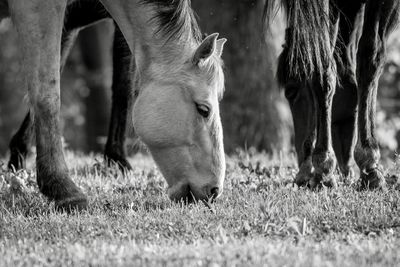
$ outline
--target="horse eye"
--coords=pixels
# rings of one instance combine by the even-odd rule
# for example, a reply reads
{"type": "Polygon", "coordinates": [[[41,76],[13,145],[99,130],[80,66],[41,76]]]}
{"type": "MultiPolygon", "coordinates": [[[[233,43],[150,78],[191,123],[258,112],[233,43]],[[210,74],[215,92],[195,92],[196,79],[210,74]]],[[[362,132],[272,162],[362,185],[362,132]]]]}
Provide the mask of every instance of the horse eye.
{"type": "Polygon", "coordinates": [[[298,88],[296,87],[287,87],[285,90],[285,97],[286,97],[288,101],[292,101],[293,100],[297,97],[298,93],[298,88]]]}
{"type": "Polygon", "coordinates": [[[209,117],[210,113],[210,108],[207,106],[203,104],[196,104],[196,108],[198,112],[202,117],[207,118],[209,117]]]}

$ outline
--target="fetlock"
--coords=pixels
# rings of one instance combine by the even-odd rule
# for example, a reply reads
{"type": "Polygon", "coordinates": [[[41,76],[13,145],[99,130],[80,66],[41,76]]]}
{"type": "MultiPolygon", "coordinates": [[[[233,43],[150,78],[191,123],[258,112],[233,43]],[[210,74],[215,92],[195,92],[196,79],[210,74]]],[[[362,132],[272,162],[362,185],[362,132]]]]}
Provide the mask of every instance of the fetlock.
{"type": "Polygon", "coordinates": [[[37,181],[40,191],[51,201],[55,201],[56,207],[59,210],[71,211],[72,210],[81,210],[86,208],[88,204],[87,198],[80,188],[69,178],[67,170],[50,170],[38,164],[37,169],[37,181]]]}
{"type": "Polygon", "coordinates": [[[123,171],[130,170],[132,170],[132,167],[128,161],[125,154],[125,151],[117,146],[107,145],[104,153],[105,161],[106,159],[108,165],[110,166],[114,164],[117,164],[119,168],[123,171]]]}
{"type": "Polygon", "coordinates": [[[314,153],[312,159],[313,165],[315,169],[315,175],[310,184],[312,188],[322,184],[326,186],[333,187],[337,186],[336,178],[334,174],[336,169],[336,159],[333,151],[328,151],[326,152],[314,153]]]}
{"type": "Polygon", "coordinates": [[[307,185],[312,178],[313,176],[313,167],[311,159],[311,157],[309,157],[302,163],[301,164],[299,168],[299,171],[296,176],[295,181],[295,182],[298,186],[302,186],[307,185]]]}
{"type": "Polygon", "coordinates": [[[363,148],[357,144],[355,152],[355,158],[356,162],[359,167],[360,171],[360,183],[361,189],[385,189],[386,185],[383,174],[382,167],[379,165],[380,155],[379,147],[363,148]]]}

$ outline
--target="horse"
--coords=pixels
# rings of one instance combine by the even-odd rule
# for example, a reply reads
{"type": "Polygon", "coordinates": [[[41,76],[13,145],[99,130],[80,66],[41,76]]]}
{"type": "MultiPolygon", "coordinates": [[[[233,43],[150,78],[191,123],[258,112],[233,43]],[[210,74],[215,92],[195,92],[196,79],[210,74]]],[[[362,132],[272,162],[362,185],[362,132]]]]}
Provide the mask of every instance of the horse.
{"type": "MultiPolygon", "coordinates": [[[[284,88],[292,110],[296,132],[296,148],[298,152],[300,169],[295,181],[299,185],[309,184],[314,187],[322,183],[335,186],[336,180],[333,174],[336,166],[335,152],[338,158],[342,172],[347,176],[349,172],[349,163],[353,153],[361,174],[361,188],[384,188],[385,184],[379,163],[380,154],[375,134],[375,117],[377,82],[382,71],[385,57],[386,43],[388,36],[398,21],[397,11],[399,7],[399,1],[360,1],[345,2],[341,0],[331,1],[288,1],[282,1],[287,17],[286,44],[278,62],[278,81],[284,88]]],[[[272,0],[266,2],[264,13],[267,23],[272,19],[277,2],[272,0]]]]}
{"type": "MultiPolygon", "coordinates": [[[[339,3],[333,19],[337,21],[339,41],[336,44],[334,57],[341,63],[337,65],[340,83],[338,83],[333,97],[332,110],[332,144],[338,163],[340,173],[346,178],[350,178],[354,176],[351,164],[353,158],[354,144],[354,123],[356,118],[357,90],[355,77],[356,65],[356,55],[358,43],[361,33],[363,13],[359,6],[354,6],[346,4],[341,5],[339,3]]],[[[293,119],[295,135],[295,146],[298,157],[298,163],[300,169],[296,177],[296,181],[299,185],[303,185],[309,181],[310,174],[313,170],[312,157],[313,145],[315,141],[315,104],[310,86],[301,86],[305,83],[294,84],[293,82],[285,86],[285,96],[291,109],[293,119]]],[[[283,57],[282,55],[278,70],[278,75],[283,76],[285,72],[283,57]]],[[[335,30],[330,37],[333,39],[337,38],[335,30]]]]}
{"type": "MultiPolygon", "coordinates": [[[[218,34],[211,34],[201,41],[201,34],[188,0],[134,0],[130,1],[114,0],[100,0],[121,31],[133,56],[135,67],[133,78],[134,95],[138,95],[133,106],[132,124],[137,134],[146,145],[167,182],[169,197],[173,200],[214,200],[222,194],[225,175],[225,158],[223,146],[222,129],[219,112],[219,105],[224,89],[224,77],[221,56],[226,39],[218,39],[218,34]]],[[[62,150],[59,124],[60,92],[60,62],[62,30],[67,0],[54,1],[34,0],[28,2],[21,0],[0,0],[0,7],[4,8],[0,14],[10,14],[19,35],[24,63],[24,78],[26,82],[33,113],[37,152],[36,162],[37,174],[37,181],[40,191],[61,210],[84,210],[88,205],[87,197],[68,175],[68,170],[62,150]]]]}
{"type": "MultiPolygon", "coordinates": [[[[117,164],[123,171],[133,169],[126,157],[125,141],[128,116],[128,108],[130,104],[132,95],[130,92],[132,86],[131,66],[132,55],[122,34],[116,24],[113,42],[113,66],[112,89],[112,104],[111,117],[108,135],[104,153],[104,157],[109,165],[117,164]]],[[[61,41],[61,53],[60,72],[62,73],[66,60],[78,34],[81,30],[103,20],[111,18],[106,9],[95,0],[81,0],[83,1],[69,3],[66,8],[66,13],[61,41]]],[[[10,153],[8,168],[12,170],[19,170],[25,168],[26,164],[26,158],[34,133],[32,113],[28,112],[20,127],[11,140],[9,145],[10,153]]],[[[98,79],[99,74],[94,70],[93,76],[98,79]]]]}

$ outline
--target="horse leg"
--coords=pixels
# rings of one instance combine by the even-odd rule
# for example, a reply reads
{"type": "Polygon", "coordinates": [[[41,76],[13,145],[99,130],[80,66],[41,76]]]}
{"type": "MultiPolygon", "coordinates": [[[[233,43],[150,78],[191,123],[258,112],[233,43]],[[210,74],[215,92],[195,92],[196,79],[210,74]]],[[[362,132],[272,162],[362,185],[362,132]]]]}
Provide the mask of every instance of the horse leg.
{"type": "MultiPolygon", "coordinates": [[[[288,49],[286,46],[279,57],[277,72],[279,84],[283,85],[285,92],[285,96],[289,104],[293,120],[295,139],[295,146],[298,160],[299,170],[295,178],[295,183],[300,186],[307,185],[313,176],[312,153],[313,152],[316,135],[315,122],[315,110],[312,92],[308,82],[301,81],[296,77],[287,77],[288,69],[288,64],[285,63],[288,61],[288,49]]],[[[286,34],[291,31],[289,28],[286,34]]]]}
{"type": "MultiPolygon", "coordinates": [[[[339,26],[339,18],[335,16],[330,29],[323,33],[327,48],[330,47],[330,57],[324,63],[324,71],[312,79],[312,90],[315,108],[316,120],[316,140],[315,147],[312,154],[312,161],[314,169],[314,175],[310,181],[309,185],[313,188],[323,184],[327,186],[331,186],[336,187],[336,181],[334,176],[334,172],[336,168],[336,159],[332,144],[332,105],[336,87],[337,74],[335,61],[333,57],[333,53],[337,38],[339,26]]],[[[328,10],[328,1],[324,3],[324,4],[328,10]]]]}
{"type": "MultiPolygon", "coordinates": [[[[353,158],[353,154],[356,141],[356,131],[357,127],[356,123],[357,105],[357,88],[355,70],[356,61],[346,57],[346,51],[341,51],[340,54],[343,55],[338,73],[340,76],[340,85],[337,89],[333,100],[332,121],[333,119],[332,128],[333,145],[341,173],[346,178],[352,178],[354,174],[351,168],[351,159],[353,158]]],[[[355,56],[355,50],[354,52],[354,58],[355,56]]]]}
{"type": "Polygon", "coordinates": [[[131,170],[132,168],[126,158],[125,144],[126,134],[126,129],[129,105],[132,97],[131,90],[132,86],[131,73],[131,61],[132,56],[128,46],[122,34],[117,25],[115,25],[115,29],[113,53],[113,73],[112,96],[112,109],[108,137],[105,149],[105,157],[108,162],[116,162],[121,168],[131,170]]]}
{"type": "Polygon", "coordinates": [[[310,182],[310,187],[315,187],[322,183],[329,186],[336,186],[336,182],[333,176],[336,166],[336,160],[332,145],[331,122],[331,114],[333,97],[335,92],[336,80],[336,73],[334,64],[332,61],[326,70],[322,79],[322,85],[318,78],[313,87],[314,98],[314,102],[316,109],[317,119],[316,117],[317,131],[317,135],[315,147],[312,156],[312,162],[315,170],[313,178],[310,182]]]}
{"type": "Polygon", "coordinates": [[[354,115],[348,118],[332,124],[332,130],[333,146],[338,163],[341,175],[346,179],[352,179],[354,176],[354,172],[351,166],[351,160],[353,156],[356,138],[355,139],[356,127],[355,123],[356,119],[355,113],[354,115]]]}
{"type": "MultiPolygon", "coordinates": [[[[11,140],[9,145],[10,153],[10,157],[8,165],[8,169],[18,170],[22,169],[26,167],[26,157],[33,138],[34,131],[33,128],[33,119],[29,111],[25,117],[25,118],[18,131],[14,135],[11,140]]],[[[61,65],[60,69],[61,73],[67,58],[69,54],[70,50],[74,43],[78,33],[78,31],[71,31],[67,32],[63,32],[62,38],[61,53],[61,65]]]]}
{"type": "Polygon", "coordinates": [[[23,122],[18,131],[14,135],[11,140],[9,145],[10,153],[10,158],[8,164],[8,168],[12,170],[18,170],[22,169],[26,167],[26,162],[25,160],[32,140],[33,130],[33,119],[30,112],[28,112],[23,122]]]}
{"type": "Polygon", "coordinates": [[[355,151],[355,160],[360,169],[361,177],[361,187],[372,189],[385,187],[385,181],[379,165],[380,153],[375,133],[376,104],[378,80],[383,70],[386,53],[386,44],[388,35],[396,23],[399,1],[368,1],[365,10],[363,32],[359,44],[357,56],[358,105],[358,140],[355,151]]]}
{"type": "MultiPolygon", "coordinates": [[[[61,40],[61,49],[60,72],[61,74],[62,72],[71,49],[78,35],[81,28],[105,18],[109,16],[102,6],[96,5],[89,1],[84,2],[68,4],[64,23],[64,27],[61,40]]],[[[8,165],[10,169],[18,170],[26,167],[25,160],[34,134],[33,127],[33,119],[30,112],[28,112],[24,120],[16,134],[12,138],[9,145],[10,151],[10,157],[8,165]]],[[[3,9],[7,17],[8,15],[8,5],[3,9]]],[[[0,5],[0,22],[2,17],[1,12],[3,6],[0,5]]]]}
{"type": "Polygon", "coordinates": [[[357,112],[357,96],[356,63],[358,44],[362,31],[364,9],[362,3],[355,3],[351,5],[346,4],[338,7],[342,10],[341,17],[339,24],[339,30],[343,44],[339,44],[336,48],[340,57],[340,64],[338,64],[338,73],[340,82],[334,96],[333,103],[332,118],[333,122],[332,126],[333,146],[342,175],[346,178],[351,178],[355,175],[351,167],[351,160],[353,156],[356,140],[357,124],[356,126],[357,112]]]}
{"type": "Polygon", "coordinates": [[[29,90],[30,102],[34,115],[37,152],[36,164],[37,170],[37,180],[40,191],[51,200],[56,201],[56,207],[60,209],[81,209],[87,207],[87,198],[69,177],[66,163],[63,155],[59,122],[60,104],[60,67],[61,35],[66,4],[66,0],[53,1],[33,0],[29,1],[21,0],[9,1],[10,12],[19,35],[24,63],[24,69],[26,81],[29,90]]]}
{"type": "Polygon", "coordinates": [[[297,88],[299,95],[295,99],[289,100],[290,106],[291,108],[295,131],[295,141],[298,158],[299,171],[296,176],[295,183],[300,186],[307,185],[313,175],[312,154],[314,147],[316,137],[315,118],[315,113],[311,89],[307,86],[300,86],[297,88]]]}
{"type": "Polygon", "coordinates": [[[316,135],[315,127],[310,127],[310,131],[303,141],[302,146],[303,160],[299,165],[299,171],[296,176],[295,179],[295,183],[300,186],[308,185],[309,181],[313,178],[313,171],[312,154],[313,152],[316,135]]]}

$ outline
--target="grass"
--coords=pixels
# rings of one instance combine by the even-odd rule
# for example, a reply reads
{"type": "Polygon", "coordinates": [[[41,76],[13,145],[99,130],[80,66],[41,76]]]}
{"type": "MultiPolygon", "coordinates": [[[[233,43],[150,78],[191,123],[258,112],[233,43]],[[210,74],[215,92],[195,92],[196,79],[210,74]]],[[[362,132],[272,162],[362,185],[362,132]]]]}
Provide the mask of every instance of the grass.
{"type": "MultiPolygon", "coordinates": [[[[336,189],[324,189],[316,191],[294,187],[292,182],[296,173],[294,159],[289,157],[271,157],[251,152],[241,152],[229,158],[224,194],[213,206],[213,211],[201,204],[186,206],[170,202],[165,192],[165,183],[150,157],[139,154],[130,160],[135,169],[125,177],[115,168],[104,168],[99,157],[87,156],[67,152],[67,157],[72,177],[90,197],[90,207],[87,211],[70,215],[57,213],[54,208],[38,191],[35,181],[34,171],[23,171],[15,175],[2,169],[0,173],[0,266],[133,266],[141,265],[154,266],[374,266],[395,266],[400,264],[400,191],[393,187],[386,192],[358,192],[352,185],[342,184],[336,189]]],[[[397,164],[391,164],[387,171],[393,179],[400,172],[397,164]]]]}

